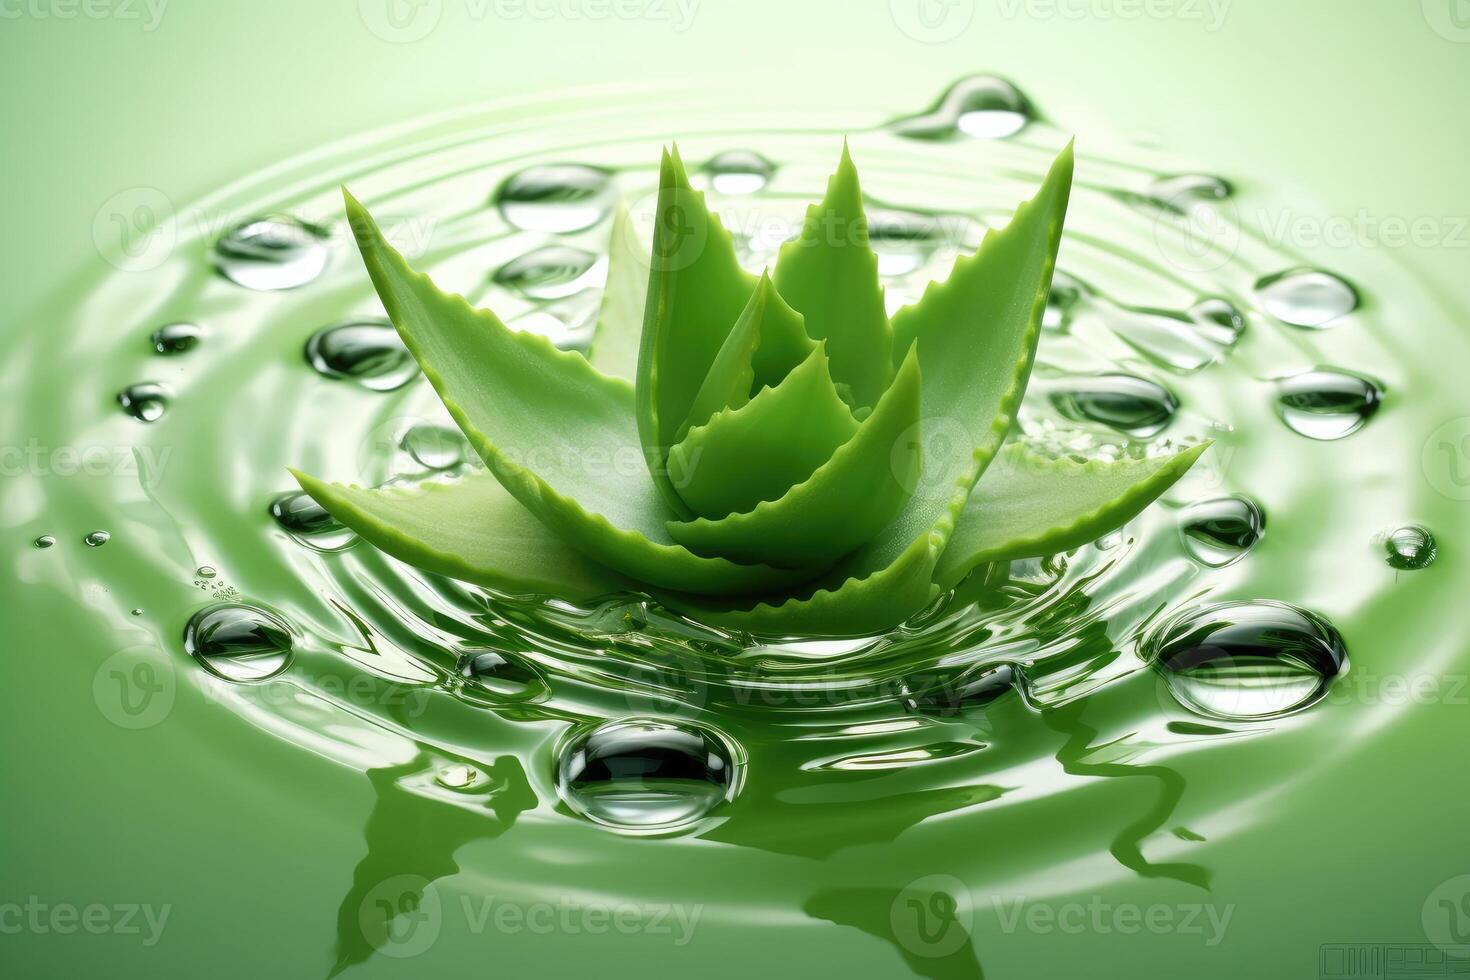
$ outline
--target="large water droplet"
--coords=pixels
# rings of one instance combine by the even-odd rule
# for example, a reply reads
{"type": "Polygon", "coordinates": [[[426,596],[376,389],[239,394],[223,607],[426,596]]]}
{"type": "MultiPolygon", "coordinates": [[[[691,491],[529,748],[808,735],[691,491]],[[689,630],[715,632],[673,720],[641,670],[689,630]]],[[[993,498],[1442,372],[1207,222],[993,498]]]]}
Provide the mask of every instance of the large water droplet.
{"type": "Polygon", "coordinates": [[[171,393],[167,386],[154,382],[141,382],[129,386],[118,393],[115,399],[125,412],[134,418],[146,422],[153,422],[162,418],[168,409],[171,393]]]}
{"type": "Polygon", "coordinates": [[[470,699],[495,703],[537,700],[549,693],[548,683],[538,668],[526,659],[507,652],[481,652],[466,658],[460,665],[461,692],[470,699]]]}
{"type": "Polygon", "coordinates": [[[908,138],[931,140],[951,138],[959,134],[976,138],[993,139],[1005,138],[1020,132],[1032,118],[1032,110],[1026,98],[1009,81],[989,75],[974,75],[962,79],[950,87],[930,110],[922,114],[897,120],[891,125],[897,134],[908,138]]]}
{"type": "Polygon", "coordinates": [[[392,325],[386,320],[372,319],[344,323],[319,330],[308,339],[304,351],[307,362],[319,373],[330,378],[351,380],[370,390],[389,391],[402,387],[418,376],[419,368],[392,325]]]}
{"type": "Polygon", "coordinates": [[[1155,362],[1182,371],[1194,371],[1215,362],[1236,344],[1244,328],[1244,317],[1224,299],[1208,298],[1199,301],[1186,312],[1117,306],[1107,309],[1107,323],[1120,338],[1155,362]]]}
{"type": "Polygon", "coordinates": [[[1148,198],[1159,206],[1181,214],[1187,213],[1191,204],[1203,201],[1218,201],[1229,197],[1234,191],[1228,182],[1218,176],[1199,174],[1182,174],[1157,178],[1150,185],[1147,192],[1148,198]]]}
{"type": "Polygon", "coordinates": [[[1296,607],[1270,600],[1220,603],[1182,614],[1163,624],[1145,643],[1141,654],[1160,671],[1174,697],[1187,708],[1210,717],[1232,720],[1271,719],[1304,709],[1324,697],[1332,680],[1344,669],[1348,657],[1339,634],[1323,619],[1296,607]]]}
{"type": "Polygon", "coordinates": [[[248,221],[230,230],[216,243],[214,261],[221,274],[245,288],[267,291],[295,288],[315,280],[325,270],[330,254],[325,230],[288,215],[272,215],[248,221]]]}
{"type": "Polygon", "coordinates": [[[1180,515],[1180,528],[1186,550],[1200,563],[1213,567],[1223,567],[1236,561],[1257,544],[1263,535],[1265,519],[1258,505],[1247,497],[1237,495],[1194,502],[1186,507],[1180,515]]]}
{"type": "Polygon", "coordinates": [[[572,810],[599,824],[624,831],[658,833],[686,828],[738,794],[742,777],[742,761],[729,739],[711,729],[683,722],[636,718],[608,722],[579,732],[561,749],[557,767],[557,788],[562,799],[572,810]]]}
{"type": "Polygon", "coordinates": [[[1388,564],[1397,570],[1422,570],[1432,564],[1437,556],[1437,544],[1431,532],[1421,526],[1411,525],[1398,528],[1387,534],[1383,540],[1388,564]]]}
{"type": "Polygon", "coordinates": [[[269,512],[278,525],[300,543],[319,551],[328,552],[339,551],[356,541],[356,535],[341,524],[324,508],[306,493],[297,491],[283,494],[271,501],[269,512]]]}
{"type": "Polygon", "coordinates": [[[1269,314],[1285,323],[1306,328],[1321,329],[1336,325],[1335,321],[1358,308],[1359,298],[1353,287],[1335,275],[1313,269],[1294,269],[1261,279],[1255,286],[1258,301],[1269,314]]]}
{"type": "Polygon", "coordinates": [[[1340,439],[1357,431],[1377,412],[1381,399],[1381,392],[1375,384],[1359,376],[1338,371],[1311,370],[1280,380],[1277,384],[1278,411],[1285,423],[1294,431],[1309,438],[1326,441],[1340,439]]]}
{"type": "Polygon", "coordinates": [[[157,353],[165,355],[179,354],[192,350],[199,342],[202,336],[202,329],[193,323],[177,322],[159,327],[150,336],[150,344],[157,353]]]}
{"type": "Polygon", "coordinates": [[[774,175],[776,168],[775,164],[760,154],[753,151],[743,150],[729,150],[716,155],[705,165],[710,177],[711,187],[718,193],[729,195],[739,195],[755,193],[763,189],[774,175]]]}
{"type": "Polygon", "coordinates": [[[99,529],[88,533],[83,539],[84,543],[89,547],[101,547],[110,541],[111,535],[109,531],[99,529]]]}
{"type": "Polygon", "coordinates": [[[52,535],[46,534],[36,538],[33,543],[35,547],[43,549],[53,547],[56,542],[56,538],[52,535]]]}
{"type": "Polygon", "coordinates": [[[261,680],[277,675],[286,669],[291,660],[293,643],[289,627],[281,618],[263,609],[242,603],[221,603],[204,608],[193,615],[186,626],[184,640],[186,651],[211,673],[226,680],[244,682],[261,680]]]}
{"type": "Polygon", "coordinates": [[[568,296],[592,285],[590,281],[598,257],[589,251],[566,245],[546,245],[510,261],[494,273],[493,280],[497,285],[516,290],[533,299],[554,299],[568,296]]]}
{"type": "Polygon", "coordinates": [[[441,786],[457,792],[474,792],[490,784],[490,779],[483,771],[466,764],[454,764],[442,768],[435,774],[435,781],[441,786]]]}
{"type": "Polygon", "coordinates": [[[403,436],[400,445],[417,462],[430,469],[439,470],[453,469],[464,462],[468,443],[460,430],[426,423],[413,425],[403,436]]]}
{"type": "Polygon", "coordinates": [[[1119,374],[1102,374],[1049,383],[1045,387],[1053,404],[1059,412],[1075,421],[1093,421],[1141,438],[1146,438],[1156,434],[1169,424],[1178,408],[1178,401],[1170,391],[1153,381],[1131,375],[1119,374]]]}
{"type": "Polygon", "coordinates": [[[616,193],[607,170],[580,164],[549,164],[530,167],[509,177],[495,193],[495,202],[503,217],[513,225],[527,231],[561,233],[580,231],[591,227],[609,215],[616,200],[616,193]]]}

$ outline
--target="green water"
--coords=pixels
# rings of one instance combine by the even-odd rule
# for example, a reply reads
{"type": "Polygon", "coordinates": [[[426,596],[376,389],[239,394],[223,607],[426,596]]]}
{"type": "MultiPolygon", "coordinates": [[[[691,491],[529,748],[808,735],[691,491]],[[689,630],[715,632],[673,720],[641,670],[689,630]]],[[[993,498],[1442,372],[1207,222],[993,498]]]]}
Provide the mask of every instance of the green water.
{"type": "Polygon", "coordinates": [[[742,99],[633,87],[620,103],[583,94],[517,100],[329,144],[174,206],[173,248],[91,260],[7,335],[4,368],[14,405],[0,442],[24,451],[0,498],[7,543],[7,808],[1,904],[109,908],[98,935],[42,917],[0,939],[18,975],[186,975],[200,963],[225,976],[474,975],[493,971],[730,976],[816,965],[861,976],[1324,976],[1344,944],[1433,953],[1462,942],[1464,792],[1451,761],[1466,736],[1465,501],[1456,466],[1470,408],[1451,367],[1468,363],[1463,301],[1398,251],[1362,249],[1307,256],[1263,233],[1255,211],[1278,206],[1269,153],[1245,163],[1100,132],[1083,148],[1061,268],[1078,286],[1045,335],[1022,429],[1036,443],[1083,454],[1214,437],[1206,464],[1124,532],[1068,555],[992,571],[893,636],[816,644],[718,634],[623,596],[589,608],[481,593],[410,570],[336,533],[292,535],[270,514],[294,467],[364,484],[420,475],[463,457],[423,379],[398,378],[391,350],[354,361],[367,384],[314,369],[306,347],[321,328],[382,316],[342,227],[337,183],[372,202],[391,238],[446,285],[575,342],[608,230],[597,193],[519,217],[490,203],[504,181],[543,163],[594,166],[646,217],[658,143],[675,135],[690,163],[752,150],[776,165],[770,179],[717,183],[711,198],[762,262],[822,184],[845,134],[892,232],[881,244],[891,299],[903,302],[1027,192],[1077,122],[1013,71],[1045,117],[1006,139],[904,139],[888,123],[930,106],[941,88],[776,113],[742,99]],[[1350,664],[1315,704],[1259,703],[1250,686],[1295,692],[1302,673],[1248,661],[1199,680],[1192,703],[1139,656],[1169,617],[1226,601],[1280,601],[1311,610],[1340,633],[1350,664]],[[587,813],[643,812],[643,800],[597,792],[568,805],[566,754],[601,721],[678,718],[718,734],[724,779],[669,783],[699,814],[656,833],[619,833],[587,813]],[[241,222],[282,212],[319,226],[285,291],[254,290],[217,273],[215,241],[241,222]],[[184,635],[191,618],[223,601],[268,609],[281,629],[242,663],[200,663],[184,635]],[[1288,325],[1257,284],[1299,266],[1343,275],[1359,302],[1320,330],[1288,325]],[[1343,385],[1313,385],[1282,414],[1282,380],[1313,369],[1349,373],[1377,386],[1361,429],[1343,385]],[[1260,534],[1216,522],[1206,543],[1180,532],[1203,503],[1244,496],[1265,516],[1260,534]],[[1419,571],[1390,566],[1384,535],[1420,524],[1439,542],[1435,561],[1419,571]],[[1219,172],[1234,193],[1159,207],[1159,176],[1219,172]],[[946,694],[998,663],[1022,680],[956,706],[946,694]],[[200,326],[197,345],[163,356],[150,335],[180,321],[200,326]],[[132,411],[116,395],[146,381],[167,392],[162,414],[132,411]],[[492,275],[545,246],[562,250],[537,275],[492,275]],[[487,650],[511,663],[482,685],[462,665],[487,650]],[[1190,317],[1207,298],[1239,313],[1232,319],[1190,317]]]}

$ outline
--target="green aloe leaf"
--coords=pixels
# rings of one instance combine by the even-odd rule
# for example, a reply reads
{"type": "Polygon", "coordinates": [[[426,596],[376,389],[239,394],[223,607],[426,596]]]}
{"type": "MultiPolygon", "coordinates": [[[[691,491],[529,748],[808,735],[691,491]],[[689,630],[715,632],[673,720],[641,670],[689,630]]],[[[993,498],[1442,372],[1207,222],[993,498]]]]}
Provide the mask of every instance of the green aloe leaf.
{"type": "Polygon", "coordinates": [[[923,378],[921,405],[925,443],[918,487],[901,514],[872,541],[838,566],[817,587],[804,589],[796,599],[770,599],[754,605],[690,603],[686,605],[734,627],[782,632],[862,632],[852,625],[876,619],[896,623],[919,611],[938,591],[930,580],[974,487],[1011,428],[1030,375],[1070,193],[1074,158],[1070,144],[1057,158],[1036,196],[1020,206],[1006,228],[989,230],[976,254],[958,259],[947,281],[930,285],[918,304],[900,310],[894,319],[895,338],[903,338],[902,354],[915,347],[923,378]]]}
{"type": "Polygon", "coordinates": [[[685,426],[699,390],[756,286],[756,278],[740,268],[731,235],[705,205],[704,193],[693,190],[676,149],[663,155],[651,263],[636,385],[637,427],[656,482],[667,503],[678,512],[683,506],[663,464],[685,426]]]}
{"type": "Polygon", "coordinates": [[[783,496],[793,485],[806,480],[856,433],[859,425],[834,387],[824,346],[818,343],[808,358],[775,387],[763,389],[743,406],[716,414],[704,425],[692,429],[670,454],[668,469],[679,494],[693,513],[715,519],[783,496]]]}
{"type": "Polygon", "coordinates": [[[1179,479],[1207,447],[1208,442],[1167,457],[1081,462],[1043,457],[1018,444],[1008,445],[978,483],[968,502],[952,538],[935,571],[935,581],[943,589],[951,588],[981,563],[1054,554],[1084,545],[1132,519],[1179,479]]]}
{"type": "Polygon", "coordinates": [[[502,485],[555,533],[597,561],[650,584],[697,593],[738,594],[780,587],[802,580],[799,573],[695,555],[670,539],[664,522],[673,515],[661,501],[639,447],[632,389],[624,382],[600,374],[579,354],[561,351],[539,336],[510,330],[491,312],[472,308],[463,297],[442,292],[388,244],[366,210],[348,194],[346,207],[366,266],[390,319],[456,422],[502,485]]]}
{"type": "Polygon", "coordinates": [[[519,594],[547,594],[578,600],[625,590],[637,586],[568,545],[511,495],[487,472],[477,470],[451,482],[431,482],[412,487],[373,489],[327,483],[293,470],[293,475],[310,496],[370,544],[410,565],[458,579],[519,594]]]}
{"type": "Polygon", "coordinates": [[[680,436],[682,441],[690,428],[707,424],[712,416],[723,410],[740,408],[748,403],[753,393],[763,388],[776,386],[799,364],[810,356],[814,344],[805,334],[800,316],[786,304],[776,291],[768,275],[763,275],[712,365],[696,397],[680,436]]]}
{"type": "Polygon", "coordinates": [[[668,525],[673,538],[699,553],[723,555],[737,561],[760,562],[786,567],[828,567],[872,538],[898,514],[914,489],[920,468],[921,447],[919,422],[921,379],[917,354],[911,350],[892,385],[854,435],[806,479],[775,500],[758,503],[753,509],[712,521],[704,519],[668,525]]]}
{"type": "Polygon", "coordinates": [[[642,332],[649,271],[648,251],[642,245],[626,205],[619,201],[611,228],[607,277],[588,359],[601,373],[633,383],[636,377],[639,349],[642,332]]]}
{"type": "Polygon", "coordinates": [[[838,169],[830,180],[824,201],[808,209],[800,235],[781,248],[774,276],[779,293],[804,317],[807,333],[814,339],[827,340],[834,378],[850,390],[855,408],[872,408],[887,387],[892,371],[890,356],[892,338],[877,270],[878,260],[870,244],[859,179],[846,144],[838,169]]]}

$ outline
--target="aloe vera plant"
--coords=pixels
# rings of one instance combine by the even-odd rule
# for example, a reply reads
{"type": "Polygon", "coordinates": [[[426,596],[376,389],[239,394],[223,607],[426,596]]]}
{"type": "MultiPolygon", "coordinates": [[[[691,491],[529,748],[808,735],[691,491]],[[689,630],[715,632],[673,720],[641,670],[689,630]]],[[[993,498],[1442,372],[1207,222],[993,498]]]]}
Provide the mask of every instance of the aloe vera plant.
{"type": "Polygon", "coordinates": [[[982,563],[1055,553],[1093,540],[1132,518],[1184,474],[1205,446],[1164,457],[1082,463],[1044,458],[1006,440],[1027,387],[1071,189],[1073,157],[1070,145],[1055,161],[1036,195],[917,302],[888,317],[866,225],[857,171],[846,149],[823,201],[808,210],[801,234],[783,247],[773,270],[757,278],[740,267],[731,236],[690,183],[676,149],[663,155],[652,255],[639,249],[625,210],[615,219],[606,289],[590,356],[560,350],[540,336],[510,330],[494,314],[438,289],[389,246],[364,208],[346,193],[348,215],[373,284],[402,338],[486,467],[450,481],[377,490],[341,485],[294,473],[305,491],[374,546],[419,568],[510,591],[582,599],[623,590],[643,591],[693,617],[752,632],[816,636],[857,635],[890,628],[919,611],[982,563]]]}

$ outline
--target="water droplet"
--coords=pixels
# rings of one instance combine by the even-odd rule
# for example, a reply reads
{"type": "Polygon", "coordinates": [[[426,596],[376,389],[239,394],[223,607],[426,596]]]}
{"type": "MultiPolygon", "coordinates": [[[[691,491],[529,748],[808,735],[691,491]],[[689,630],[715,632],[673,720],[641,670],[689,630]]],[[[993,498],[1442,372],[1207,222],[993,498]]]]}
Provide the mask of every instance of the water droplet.
{"type": "Polygon", "coordinates": [[[33,543],[35,547],[43,549],[52,547],[56,544],[56,539],[53,535],[46,534],[36,538],[33,543]]]}
{"type": "Polygon", "coordinates": [[[608,722],[578,732],[560,751],[557,768],[557,788],[562,799],[573,811],[599,824],[624,831],[651,833],[667,832],[688,827],[737,795],[742,779],[743,763],[730,741],[714,730],[688,723],[638,718],[608,722]]]}
{"type": "Polygon", "coordinates": [[[1223,567],[1236,561],[1257,544],[1263,535],[1265,519],[1258,505],[1249,498],[1237,495],[1198,501],[1186,507],[1180,515],[1180,528],[1186,550],[1198,561],[1210,567],[1223,567]]]}
{"type": "Polygon", "coordinates": [[[1357,308],[1360,299],[1353,287],[1335,275],[1317,270],[1294,269],[1261,279],[1255,286],[1258,301],[1269,314],[1282,322],[1305,328],[1322,329],[1336,325],[1335,321],[1357,308]]]}
{"type": "Polygon", "coordinates": [[[536,700],[546,695],[550,688],[538,668],[523,658],[507,652],[481,652],[465,659],[460,666],[460,675],[463,680],[461,692],[473,699],[495,702],[536,700]]]}
{"type": "Polygon", "coordinates": [[[546,245],[510,261],[494,273],[493,280],[497,285],[515,290],[533,299],[554,299],[568,296],[592,285],[590,278],[599,257],[589,251],[566,245],[546,245]]]}
{"type": "Polygon", "coordinates": [[[946,717],[957,715],[967,710],[988,705],[1016,688],[1017,678],[1015,667],[1008,664],[988,664],[968,669],[957,677],[926,686],[909,681],[907,685],[912,693],[903,699],[904,708],[913,713],[946,717]]]}
{"type": "Polygon", "coordinates": [[[1106,315],[1108,325],[1121,339],[1155,362],[1184,372],[1195,371],[1215,362],[1235,345],[1244,329],[1244,317],[1224,299],[1208,298],[1199,301],[1186,312],[1120,306],[1109,308],[1106,315]]]}
{"type": "Polygon", "coordinates": [[[142,608],[135,608],[131,610],[131,616],[138,617],[143,615],[144,611],[142,608]]]}
{"type": "Polygon", "coordinates": [[[1398,528],[1386,535],[1383,542],[1389,566],[1399,570],[1422,570],[1432,564],[1437,556],[1437,544],[1431,532],[1421,526],[1411,525],[1398,528]]]}
{"type": "Polygon", "coordinates": [[[288,215],[272,215],[245,222],[226,233],[215,245],[215,263],[222,274],[237,284],[250,289],[269,291],[295,288],[315,280],[325,269],[330,255],[325,230],[288,215]]]}
{"type": "Polygon", "coordinates": [[[1179,407],[1176,397],[1167,389],[1153,381],[1131,375],[1104,373],[1046,385],[1052,403],[1060,413],[1076,421],[1094,421],[1141,438],[1151,437],[1168,425],[1179,407]]]}
{"type": "Polygon", "coordinates": [[[1173,696],[1184,706],[1205,716],[1230,720],[1254,720],[1278,717],[1303,709],[1320,700],[1347,663],[1347,654],[1339,634],[1323,619],[1297,607],[1273,601],[1246,601],[1217,604],[1184,613],[1163,624],[1145,643],[1140,653],[1161,672],[1173,696]]]}
{"type": "Polygon", "coordinates": [[[98,529],[88,533],[83,539],[84,543],[89,547],[99,547],[106,544],[111,538],[110,532],[98,529]]]}
{"type": "Polygon", "coordinates": [[[412,426],[403,436],[400,445],[418,463],[430,469],[447,470],[458,466],[464,462],[467,446],[465,438],[459,430],[437,425],[423,423],[412,426]]]}
{"type": "Polygon", "coordinates": [[[1283,379],[1277,383],[1278,395],[1278,411],[1285,423],[1294,431],[1309,438],[1327,441],[1339,439],[1358,431],[1378,410],[1381,400],[1381,392],[1376,385],[1364,378],[1343,372],[1324,370],[1312,370],[1283,379]]]}
{"type": "Polygon", "coordinates": [[[768,184],[776,169],[776,165],[757,152],[745,150],[729,150],[716,155],[706,165],[712,188],[719,193],[729,195],[751,194],[760,191],[768,184]]]}
{"type": "Polygon", "coordinates": [[[277,675],[286,669],[291,660],[293,643],[289,627],[281,618],[263,609],[242,603],[218,603],[196,612],[185,627],[185,650],[212,674],[227,680],[244,682],[261,680],[277,675]]]}
{"type": "Polygon", "coordinates": [[[304,492],[288,492],[277,497],[270,503],[269,512],[279,526],[299,542],[318,551],[332,552],[341,550],[357,540],[355,533],[347,529],[316,501],[304,492]]]}
{"type": "Polygon", "coordinates": [[[305,346],[305,359],[321,375],[331,378],[352,380],[364,387],[376,391],[389,391],[402,387],[418,376],[419,368],[392,325],[387,320],[363,320],[343,323],[319,330],[310,337],[305,346]]]}
{"type": "Polygon", "coordinates": [[[1055,271],[1042,320],[1042,324],[1045,329],[1061,331],[1069,327],[1074,310],[1089,290],[1082,282],[1062,271],[1055,271]]]}
{"type": "Polygon", "coordinates": [[[472,792],[488,785],[490,781],[487,775],[475,767],[463,764],[455,764],[442,768],[436,775],[435,780],[439,785],[457,792],[472,792]]]}
{"type": "Polygon", "coordinates": [[[1181,214],[1187,213],[1191,204],[1203,201],[1220,201],[1232,196],[1233,189],[1228,182],[1218,176],[1199,174],[1182,174],[1157,178],[1148,186],[1147,197],[1156,205],[1181,214]]]}
{"type": "Polygon", "coordinates": [[[201,578],[208,579],[212,579],[216,577],[218,573],[214,567],[206,565],[201,565],[196,570],[195,574],[201,578]]]}
{"type": "Polygon", "coordinates": [[[158,354],[171,355],[187,352],[196,347],[202,337],[202,329],[195,324],[184,322],[178,322],[161,326],[150,334],[150,344],[158,354]]]}
{"type": "Polygon", "coordinates": [[[616,193],[608,172],[599,168],[577,164],[553,164],[530,167],[509,177],[496,192],[495,202],[503,217],[514,226],[527,231],[558,233],[574,232],[592,227],[609,214],[616,199],[616,193]]]}
{"type": "Polygon", "coordinates": [[[990,75],[972,75],[952,85],[930,110],[922,114],[898,120],[891,125],[898,135],[914,139],[935,140],[946,139],[962,134],[975,138],[998,139],[1012,136],[1021,131],[1032,118],[1032,110],[1026,98],[1009,82],[990,75]]]}
{"type": "Polygon", "coordinates": [[[125,412],[134,418],[144,422],[153,422],[159,420],[167,411],[172,392],[165,386],[155,382],[141,382],[129,386],[118,393],[115,399],[125,412]]]}
{"type": "Polygon", "coordinates": [[[879,207],[873,207],[867,211],[869,242],[877,256],[879,273],[885,276],[903,276],[914,272],[932,257],[940,243],[941,229],[937,216],[911,211],[879,207]]]}

